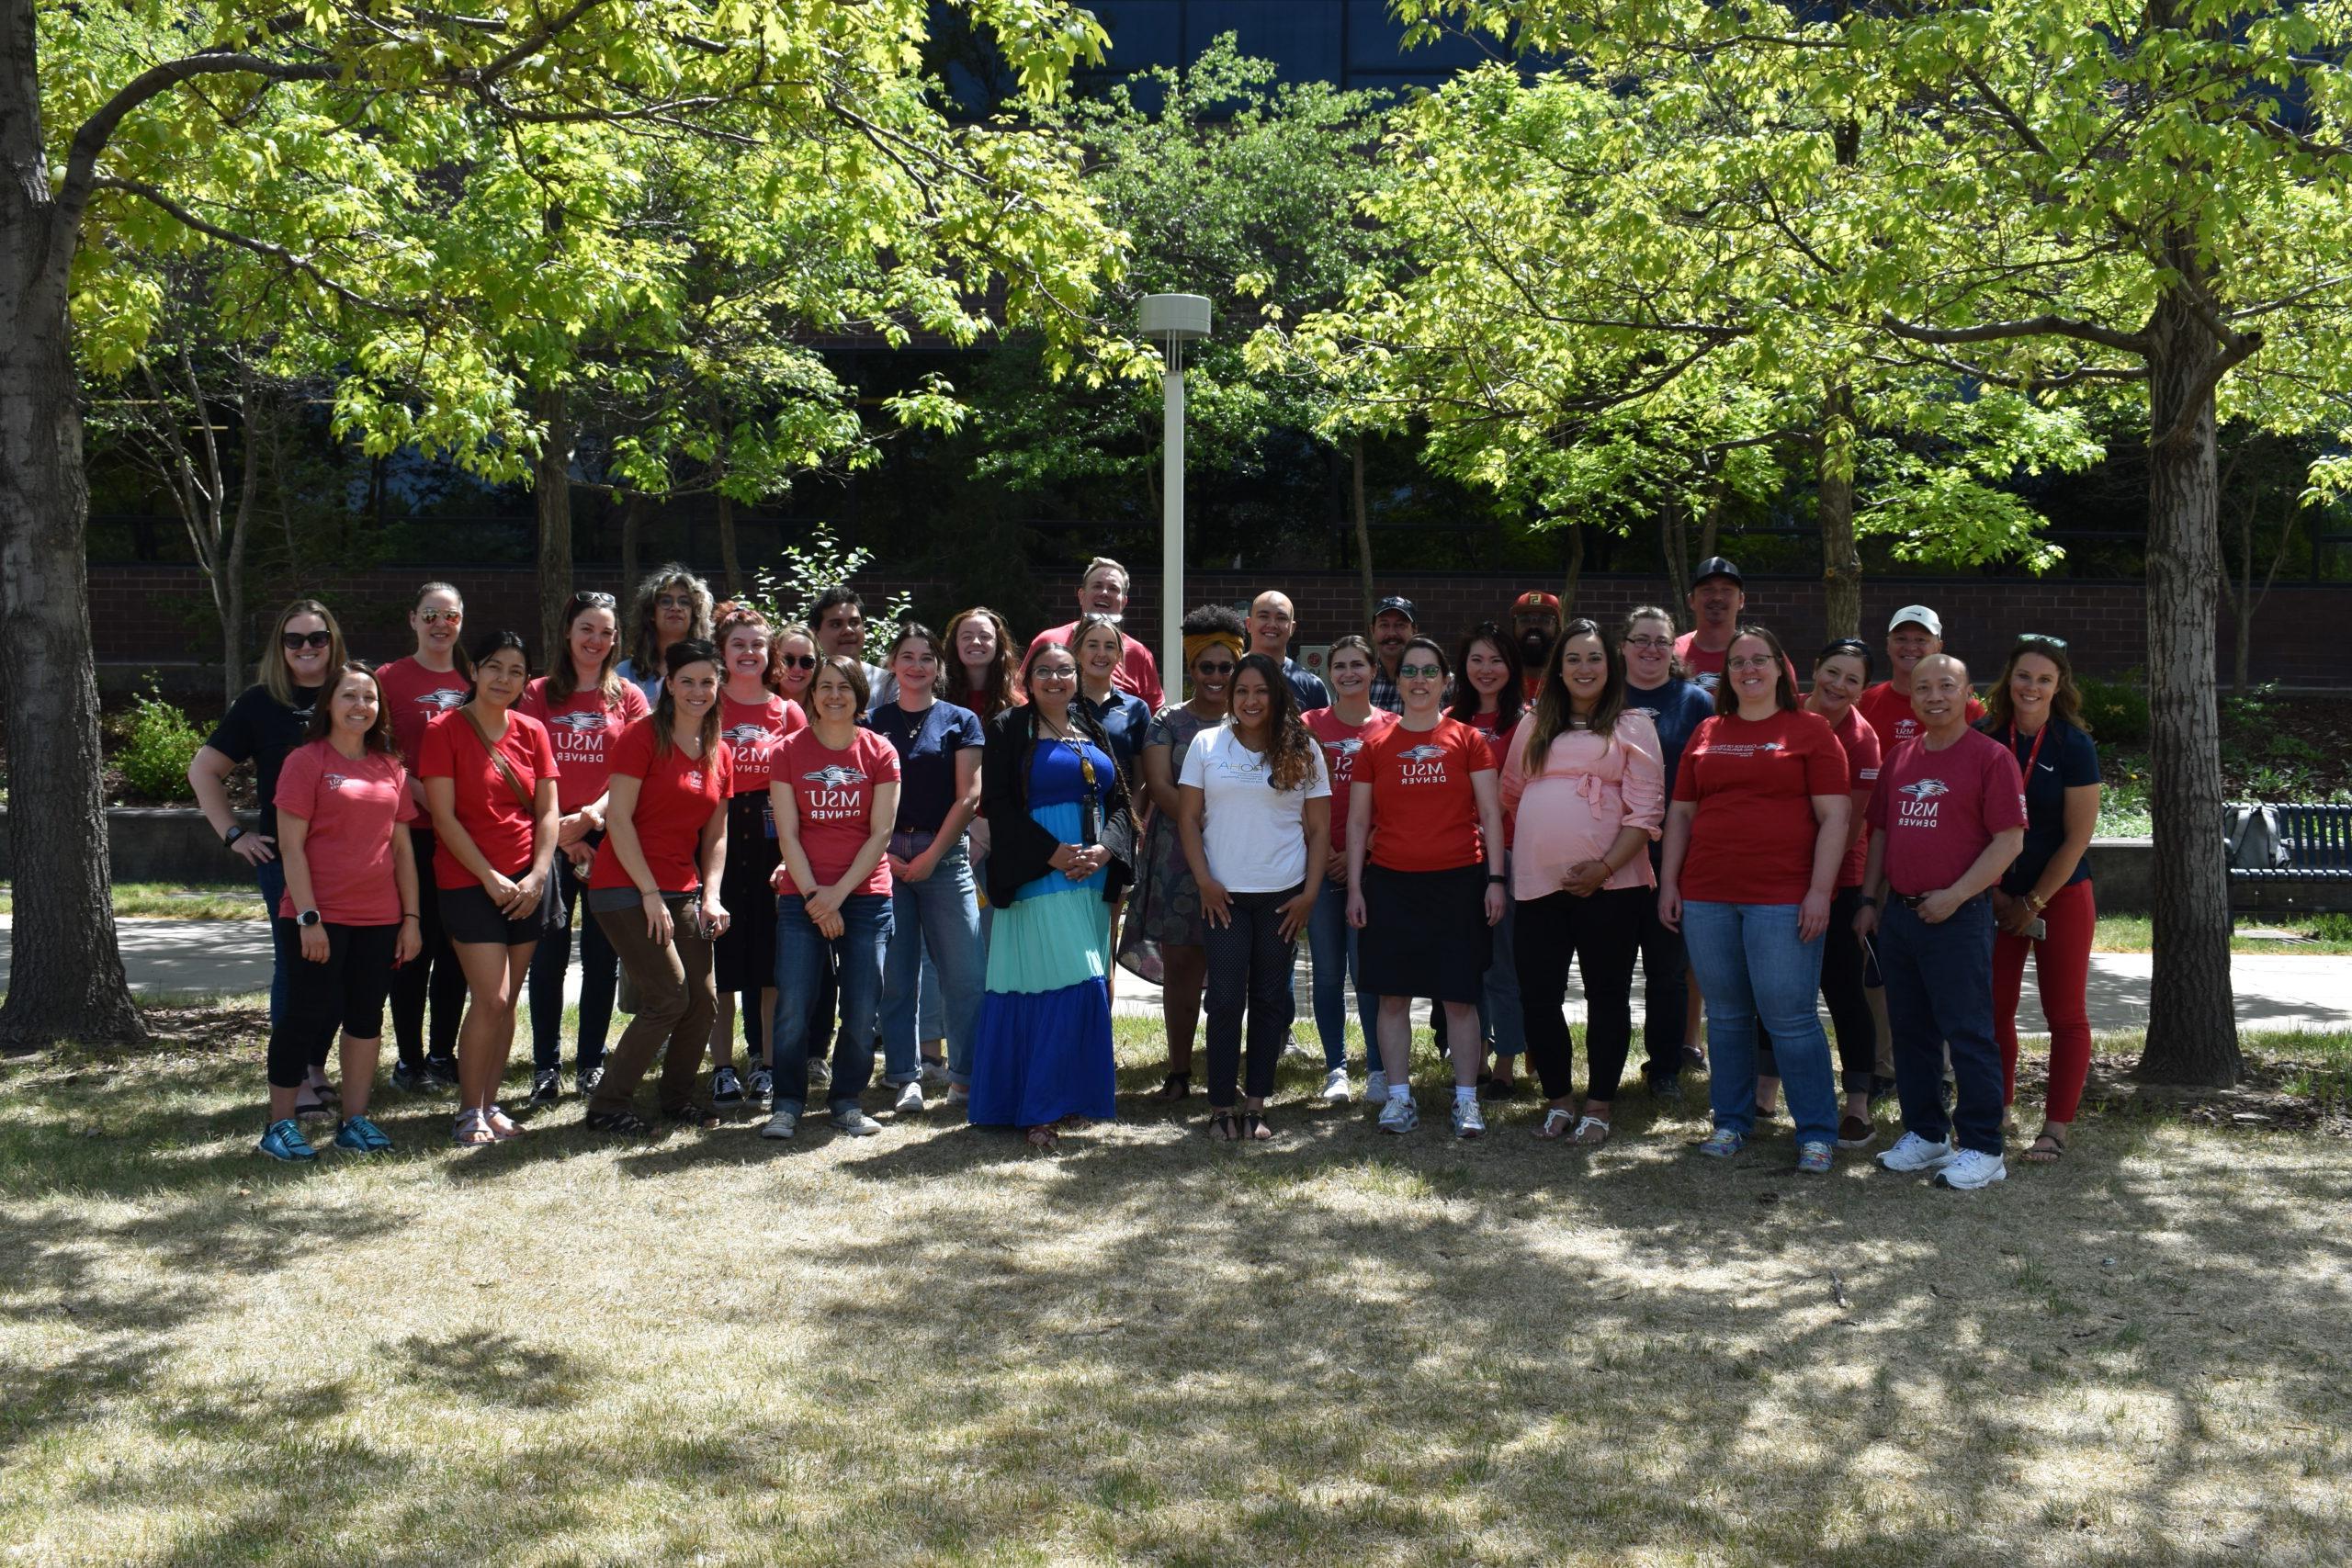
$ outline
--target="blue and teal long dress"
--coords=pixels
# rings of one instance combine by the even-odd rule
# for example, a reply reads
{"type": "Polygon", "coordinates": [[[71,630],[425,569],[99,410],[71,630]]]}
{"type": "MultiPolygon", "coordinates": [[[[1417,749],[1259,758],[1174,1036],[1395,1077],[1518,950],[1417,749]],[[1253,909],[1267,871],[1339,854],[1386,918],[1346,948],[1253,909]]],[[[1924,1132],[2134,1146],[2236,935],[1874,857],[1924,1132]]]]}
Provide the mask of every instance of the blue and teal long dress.
{"type": "MultiPolygon", "coordinates": [[[[974,1048],[967,1121],[973,1125],[1039,1126],[1073,1115],[1106,1121],[1114,1116],[1115,1077],[1107,987],[1110,906],[1104,898],[1107,869],[1079,884],[1051,872],[1020,886],[1014,900],[996,910],[988,956],[986,988],[974,1048]]],[[[1032,818],[1062,843],[1080,842],[1084,780],[1079,759],[1068,744],[1038,744],[1032,754],[1027,797],[1032,818]]],[[[1091,742],[1080,741],[1101,778],[1114,777],[1112,759],[1091,742]]]]}

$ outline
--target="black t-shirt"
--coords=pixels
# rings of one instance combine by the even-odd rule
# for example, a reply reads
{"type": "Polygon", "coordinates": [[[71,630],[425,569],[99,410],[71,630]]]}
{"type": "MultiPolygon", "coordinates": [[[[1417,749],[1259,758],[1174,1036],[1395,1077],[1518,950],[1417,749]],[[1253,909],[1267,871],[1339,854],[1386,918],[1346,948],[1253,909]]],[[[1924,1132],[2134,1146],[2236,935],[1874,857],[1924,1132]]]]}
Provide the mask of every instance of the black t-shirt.
{"type": "Polygon", "coordinates": [[[260,806],[258,832],[275,838],[277,831],[277,812],[273,797],[284,759],[300,744],[324,687],[292,687],[293,707],[277,702],[264,685],[254,684],[238,696],[205,744],[239,763],[249,760],[254,763],[260,806]]]}
{"type": "MultiPolygon", "coordinates": [[[[1981,725],[1995,739],[2007,743],[2024,778],[2028,821],[2021,852],[2002,878],[2002,891],[2018,897],[2030,892],[2065,840],[2065,795],[2068,788],[2102,783],[2096,744],[2084,731],[2053,716],[2036,738],[2018,736],[2010,731],[1981,725]]],[[[2066,886],[2092,879],[2087,851],[2076,865],[2066,886]]]]}
{"type": "Polygon", "coordinates": [[[937,831],[957,799],[955,752],[967,747],[978,751],[985,740],[978,716],[969,709],[939,700],[919,713],[910,713],[893,700],[872,708],[868,720],[874,731],[890,741],[899,753],[901,776],[895,827],[899,831],[937,831]]]}

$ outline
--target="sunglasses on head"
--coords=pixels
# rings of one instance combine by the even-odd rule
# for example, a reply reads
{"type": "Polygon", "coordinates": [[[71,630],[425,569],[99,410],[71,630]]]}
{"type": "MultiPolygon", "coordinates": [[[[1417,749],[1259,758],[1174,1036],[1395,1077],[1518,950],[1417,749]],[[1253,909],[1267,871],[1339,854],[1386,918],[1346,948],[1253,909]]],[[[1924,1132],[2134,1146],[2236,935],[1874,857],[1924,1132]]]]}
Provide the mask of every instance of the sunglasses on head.
{"type": "Polygon", "coordinates": [[[1871,651],[1868,646],[1859,638],[1848,637],[1834,640],[1824,646],[1816,656],[1816,663],[1839,655],[1852,655],[1860,657],[1867,660],[1871,651]]]}
{"type": "Polygon", "coordinates": [[[2017,639],[2016,646],[2018,649],[2047,649],[2063,654],[2067,651],[2069,646],[2065,639],[2046,634],[2021,634],[2017,639]]]}
{"type": "Polygon", "coordinates": [[[612,593],[598,592],[582,592],[575,594],[575,604],[583,608],[591,607],[610,609],[616,606],[616,597],[612,593]]]}
{"type": "Polygon", "coordinates": [[[326,629],[304,633],[288,631],[280,633],[282,645],[288,652],[306,649],[322,649],[330,647],[334,635],[326,629]]]}

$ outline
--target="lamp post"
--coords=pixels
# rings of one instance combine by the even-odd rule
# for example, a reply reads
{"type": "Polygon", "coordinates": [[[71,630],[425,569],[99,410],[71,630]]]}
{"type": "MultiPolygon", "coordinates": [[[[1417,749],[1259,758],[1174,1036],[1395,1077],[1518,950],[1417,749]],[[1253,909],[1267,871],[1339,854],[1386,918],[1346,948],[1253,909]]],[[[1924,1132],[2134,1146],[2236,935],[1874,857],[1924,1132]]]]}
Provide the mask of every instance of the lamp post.
{"type": "Polygon", "coordinates": [[[1182,700],[1183,662],[1181,626],[1183,614],[1184,524],[1183,499],[1184,457],[1183,453],[1184,378],[1182,344],[1207,338],[1210,333],[1210,305],[1206,298],[1184,294],[1156,294],[1142,299],[1139,316],[1140,333],[1162,344],[1164,366],[1162,669],[1164,682],[1175,700],[1182,700]]]}

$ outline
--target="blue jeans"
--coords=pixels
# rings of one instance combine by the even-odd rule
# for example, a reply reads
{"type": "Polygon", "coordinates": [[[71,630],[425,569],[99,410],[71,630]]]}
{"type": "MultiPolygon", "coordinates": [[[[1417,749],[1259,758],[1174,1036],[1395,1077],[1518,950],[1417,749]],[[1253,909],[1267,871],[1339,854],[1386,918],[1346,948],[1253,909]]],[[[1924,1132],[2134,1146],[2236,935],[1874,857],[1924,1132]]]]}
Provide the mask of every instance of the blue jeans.
{"type": "MultiPolygon", "coordinates": [[[[300,961],[299,930],[277,919],[287,887],[283,860],[275,858],[253,866],[254,878],[263,899],[273,939],[274,964],[269,997],[269,1012],[273,1031],[278,1027],[285,1013],[292,964],[300,961]]],[[[322,1066],[326,1055],[322,1049],[314,1065],[322,1066]]]]}
{"type": "Polygon", "coordinates": [[[1944,1046],[1949,1046],[1956,1099],[1949,1127],[1960,1147],[1996,1156],[2001,1155],[2005,1084],[2003,1055],[1996,1040],[1991,993],[1995,920],[1990,896],[1979,895],[1939,924],[1929,924],[1890,896],[1880,924],[1875,947],[1885,987],[1898,1097],[1905,1130],[1932,1141],[1942,1141],[1948,1126],[1941,1100],[1944,1046]]]}
{"type": "Polygon", "coordinates": [[[1754,1130],[1758,1027],[1771,1038],[1798,1142],[1835,1143],[1838,1108],[1826,1039],[1816,1007],[1824,940],[1802,942],[1797,937],[1798,905],[1748,905],[1685,900],[1681,920],[1690,965],[1704,994],[1711,1058],[1709,1086],[1713,1125],[1747,1135],[1754,1130]]]}
{"type": "Polygon", "coordinates": [[[1376,998],[1363,990],[1358,963],[1358,934],[1346,921],[1347,886],[1343,880],[1324,881],[1306,930],[1311,962],[1313,1012],[1324,1055],[1326,1071],[1345,1068],[1348,1061],[1345,1036],[1347,986],[1351,977],[1357,986],[1357,1012],[1367,1052],[1376,1065],[1376,998]]]}
{"type": "MultiPolygon", "coordinates": [[[[960,844],[942,856],[930,875],[921,882],[897,881],[893,896],[893,925],[885,964],[880,1018],[886,1082],[897,1086],[919,1080],[918,1055],[919,977],[924,971],[936,972],[951,1082],[967,1086],[985,978],[976,889],[966,849],[960,844]]],[[[910,850],[918,854],[928,845],[929,835],[914,835],[910,850]]]]}
{"type": "Polygon", "coordinates": [[[807,1102],[811,1010],[831,967],[838,970],[838,1027],[833,1036],[829,1103],[836,1111],[856,1104],[871,1078],[884,961],[893,929],[891,896],[877,894],[852,895],[842,908],[843,934],[831,940],[821,936],[805,911],[804,899],[796,893],[779,897],[776,971],[777,1003],[771,1027],[774,1108],[801,1114],[807,1102]]]}

